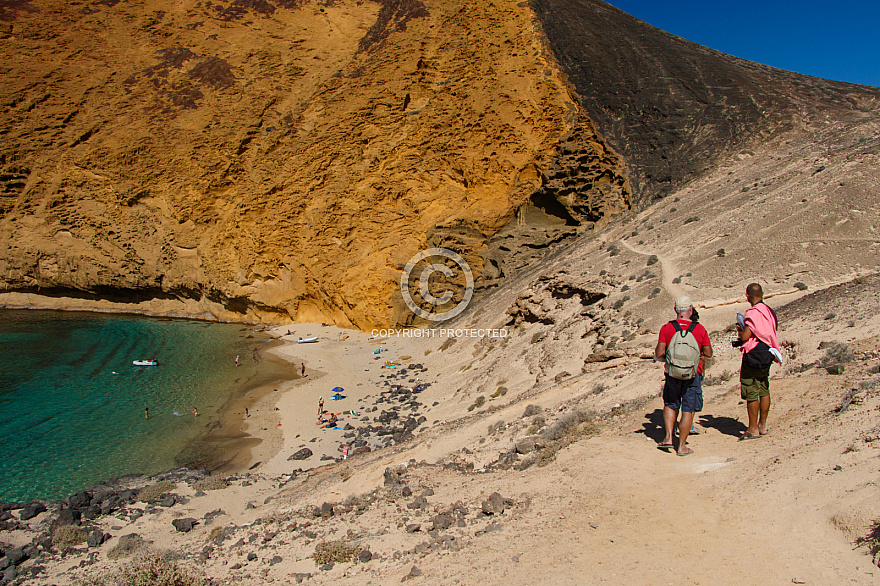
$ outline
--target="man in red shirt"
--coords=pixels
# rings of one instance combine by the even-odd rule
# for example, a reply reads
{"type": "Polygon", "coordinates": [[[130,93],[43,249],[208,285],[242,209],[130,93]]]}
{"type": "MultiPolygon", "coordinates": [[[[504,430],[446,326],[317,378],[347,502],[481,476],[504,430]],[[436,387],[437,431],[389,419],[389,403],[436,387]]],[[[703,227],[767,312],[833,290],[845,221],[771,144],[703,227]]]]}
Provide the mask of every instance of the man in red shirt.
{"type": "MultiPolygon", "coordinates": [[[[665,436],[659,447],[664,448],[673,447],[672,437],[679,410],[681,410],[681,420],[679,424],[679,443],[676,455],[685,456],[694,452],[686,446],[686,441],[691,429],[695,413],[702,410],[703,400],[701,386],[705,359],[711,358],[713,354],[710,340],[707,332],[701,324],[695,322],[694,327],[690,330],[700,349],[696,375],[691,379],[682,380],[669,375],[667,370],[663,391],[665,436]]],[[[675,299],[676,321],[683,332],[678,332],[671,321],[661,328],[654,356],[657,361],[667,361],[667,350],[675,335],[682,335],[690,329],[693,306],[689,297],[682,296],[675,299]]]]}

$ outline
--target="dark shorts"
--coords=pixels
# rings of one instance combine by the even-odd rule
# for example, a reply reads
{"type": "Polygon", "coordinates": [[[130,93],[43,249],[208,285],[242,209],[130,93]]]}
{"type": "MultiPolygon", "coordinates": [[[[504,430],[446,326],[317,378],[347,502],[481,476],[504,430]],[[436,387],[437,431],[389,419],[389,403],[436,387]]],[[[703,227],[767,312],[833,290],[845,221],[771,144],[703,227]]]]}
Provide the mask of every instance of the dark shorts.
{"type": "Polygon", "coordinates": [[[761,397],[770,395],[769,386],[769,375],[770,367],[763,369],[756,369],[743,362],[741,366],[740,380],[741,386],[741,398],[747,402],[758,401],[761,397]]]}
{"type": "Polygon", "coordinates": [[[701,385],[702,381],[702,375],[697,374],[695,378],[687,380],[681,380],[666,376],[663,392],[663,400],[665,406],[676,411],[680,409],[684,412],[698,412],[702,411],[703,405],[703,398],[701,385]]]}

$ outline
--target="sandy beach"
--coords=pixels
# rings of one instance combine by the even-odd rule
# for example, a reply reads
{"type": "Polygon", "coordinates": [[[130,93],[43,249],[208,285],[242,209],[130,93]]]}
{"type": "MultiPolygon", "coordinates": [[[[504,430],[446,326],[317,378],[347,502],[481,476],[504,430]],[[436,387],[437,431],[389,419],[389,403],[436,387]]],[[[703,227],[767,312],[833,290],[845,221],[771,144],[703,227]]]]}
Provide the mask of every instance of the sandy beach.
{"type": "MultiPolygon", "coordinates": [[[[225,409],[221,425],[223,432],[210,435],[218,453],[212,469],[222,473],[253,471],[274,475],[289,473],[293,469],[311,469],[343,455],[340,448],[350,442],[343,434],[372,420],[370,413],[380,392],[387,388],[383,377],[394,371],[383,367],[387,360],[399,364],[416,361],[414,353],[422,350],[418,340],[399,338],[375,338],[364,332],[314,324],[298,324],[273,328],[268,332],[280,342],[264,352],[268,359],[283,360],[295,374],[295,378],[257,387],[225,409]],[[324,398],[325,419],[335,412],[339,421],[336,429],[330,429],[318,424],[318,400],[324,398]],[[287,458],[305,446],[314,453],[305,459],[292,462],[287,458]],[[335,387],[342,387],[344,399],[331,400],[335,387]],[[298,339],[317,337],[316,343],[297,343],[298,339]],[[303,363],[306,376],[300,376],[303,363]]],[[[421,379],[416,376],[410,384],[415,386],[421,379]]]]}

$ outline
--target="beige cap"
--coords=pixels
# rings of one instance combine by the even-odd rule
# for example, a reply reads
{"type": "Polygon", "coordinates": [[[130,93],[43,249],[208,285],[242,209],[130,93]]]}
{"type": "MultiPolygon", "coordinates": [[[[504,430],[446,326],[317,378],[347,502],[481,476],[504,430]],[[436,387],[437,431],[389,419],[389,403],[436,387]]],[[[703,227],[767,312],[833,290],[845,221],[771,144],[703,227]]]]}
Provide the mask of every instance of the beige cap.
{"type": "Polygon", "coordinates": [[[692,302],[689,296],[680,296],[675,299],[675,304],[674,306],[677,312],[692,307],[692,302]]]}

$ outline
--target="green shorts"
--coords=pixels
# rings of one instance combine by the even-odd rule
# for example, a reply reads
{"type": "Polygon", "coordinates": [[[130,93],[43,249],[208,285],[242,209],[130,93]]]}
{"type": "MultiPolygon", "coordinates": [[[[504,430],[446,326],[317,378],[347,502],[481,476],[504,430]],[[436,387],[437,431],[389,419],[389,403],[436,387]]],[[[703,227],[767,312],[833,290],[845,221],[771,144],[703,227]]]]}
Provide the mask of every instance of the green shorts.
{"type": "Polygon", "coordinates": [[[740,382],[741,384],[741,398],[748,402],[757,401],[761,397],[770,395],[769,386],[769,374],[770,368],[762,369],[756,369],[744,363],[741,366],[740,382]]]}

